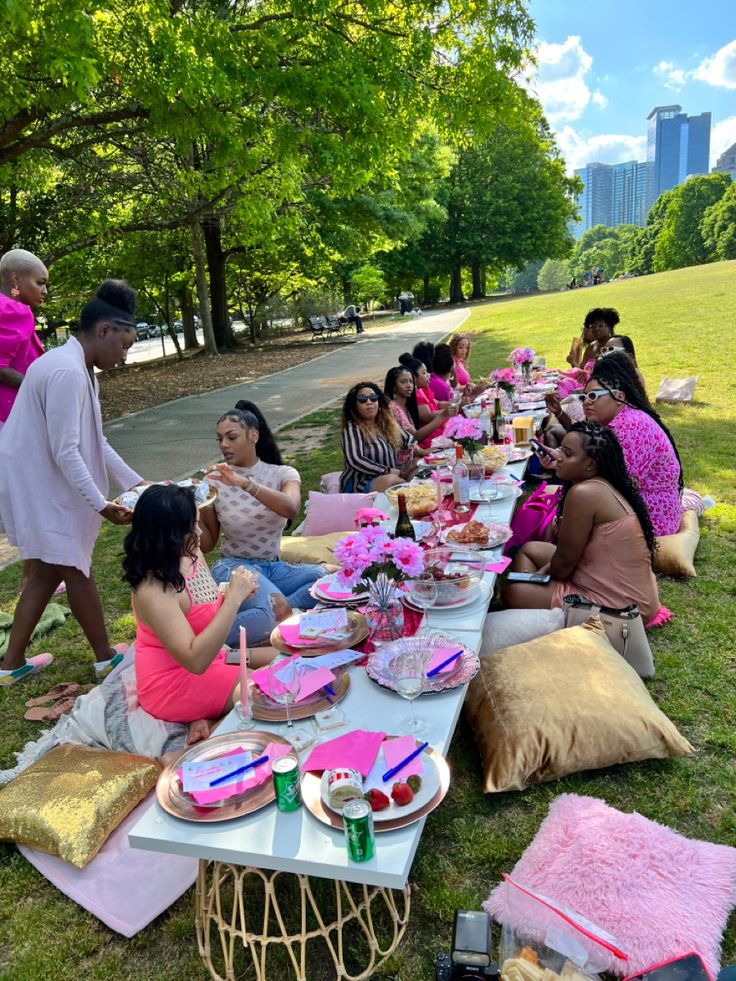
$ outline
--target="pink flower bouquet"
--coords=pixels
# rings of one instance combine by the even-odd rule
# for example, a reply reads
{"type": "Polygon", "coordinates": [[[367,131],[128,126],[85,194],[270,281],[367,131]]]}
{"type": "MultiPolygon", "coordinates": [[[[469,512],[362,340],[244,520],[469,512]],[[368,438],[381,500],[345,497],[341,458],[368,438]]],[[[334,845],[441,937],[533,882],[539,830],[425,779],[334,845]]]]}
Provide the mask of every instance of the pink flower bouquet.
{"type": "Polygon", "coordinates": [[[534,350],[529,347],[520,347],[513,350],[508,357],[509,361],[518,367],[525,365],[530,365],[534,361],[535,355],[534,350]]]}
{"type": "Polygon", "coordinates": [[[472,459],[480,448],[484,431],[478,419],[467,418],[458,415],[450,418],[445,425],[444,434],[462,446],[472,459]]]}
{"type": "Polygon", "coordinates": [[[511,396],[520,382],[519,377],[513,368],[505,368],[493,371],[492,377],[498,387],[511,396]]]}
{"type": "Polygon", "coordinates": [[[360,593],[364,587],[361,583],[374,583],[380,580],[398,582],[420,575],[425,567],[422,549],[413,540],[402,538],[391,539],[385,529],[369,526],[338,541],[334,548],[334,554],[341,567],[336,576],[340,584],[360,593]]]}

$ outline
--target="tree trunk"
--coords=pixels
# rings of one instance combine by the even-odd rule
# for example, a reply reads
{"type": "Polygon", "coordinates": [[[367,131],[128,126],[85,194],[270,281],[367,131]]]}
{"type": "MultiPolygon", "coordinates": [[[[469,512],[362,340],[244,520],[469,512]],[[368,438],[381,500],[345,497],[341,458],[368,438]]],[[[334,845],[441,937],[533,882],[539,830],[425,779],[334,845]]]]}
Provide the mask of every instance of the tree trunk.
{"type": "Polygon", "coordinates": [[[200,345],[196,335],[196,330],[193,317],[194,311],[192,294],[190,289],[185,287],[181,291],[179,296],[182,314],[182,319],[184,334],[185,350],[197,349],[200,345]]]}
{"type": "Polygon", "coordinates": [[[215,215],[205,215],[202,220],[202,228],[205,243],[210,286],[212,325],[216,341],[219,348],[235,348],[235,341],[228,313],[227,292],[225,274],[225,258],[222,247],[220,218],[215,215]]]}
{"type": "Polygon", "coordinates": [[[167,272],[165,282],[165,310],[164,315],[167,329],[175,348],[178,362],[183,362],[184,359],[177,335],[172,323],[171,310],[171,301],[168,278],[167,272]]]}
{"type": "Polygon", "coordinates": [[[450,283],[450,294],[449,303],[463,303],[465,300],[462,290],[462,270],[459,264],[452,268],[450,283]]]}
{"type": "Polygon", "coordinates": [[[204,337],[204,349],[211,356],[219,356],[212,325],[207,287],[207,279],[202,230],[200,225],[199,218],[195,216],[191,223],[192,245],[195,269],[197,292],[204,337]]]}
{"type": "Polygon", "coordinates": [[[430,302],[430,277],[428,273],[423,276],[423,305],[427,306],[430,302]]]}
{"type": "Polygon", "coordinates": [[[471,267],[472,277],[472,290],[471,299],[481,299],[484,295],[484,282],[483,269],[480,262],[473,262],[471,267]]]}

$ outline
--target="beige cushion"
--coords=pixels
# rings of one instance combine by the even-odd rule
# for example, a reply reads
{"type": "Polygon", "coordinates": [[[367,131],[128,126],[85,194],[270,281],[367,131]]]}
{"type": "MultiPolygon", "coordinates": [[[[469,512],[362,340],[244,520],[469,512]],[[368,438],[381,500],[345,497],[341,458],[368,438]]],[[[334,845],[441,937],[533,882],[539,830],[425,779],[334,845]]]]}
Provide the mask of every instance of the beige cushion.
{"type": "Polygon", "coordinates": [[[673,576],[693,577],[697,575],[694,565],[694,558],[700,536],[698,517],[694,511],[684,511],[682,517],[680,528],[677,534],[657,538],[658,546],[654,554],[654,571],[673,576]]]}
{"type": "Polygon", "coordinates": [[[638,675],[611,646],[597,617],[586,624],[557,631],[539,639],[501,650],[482,660],[479,672],[471,683],[464,705],[480,752],[483,772],[483,789],[487,792],[522,790],[537,782],[552,780],[570,773],[648,759],[687,756],[694,750],[654,703],[638,675]]]}
{"type": "Polygon", "coordinates": [[[159,764],[145,757],[76,745],[61,745],[49,751],[0,791],[0,839],[27,845],[58,856],[82,869],[97,853],[114,829],[156,784],[160,771],[159,764]]]}
{"type": "Polygon", "coordinates": [[[317,536],[284,536],[281,540],[281,559],[285,562],[295,564],[335,564],[334,547],[337,541],[346,536],[349,532],[343,531],[317,536]]]}

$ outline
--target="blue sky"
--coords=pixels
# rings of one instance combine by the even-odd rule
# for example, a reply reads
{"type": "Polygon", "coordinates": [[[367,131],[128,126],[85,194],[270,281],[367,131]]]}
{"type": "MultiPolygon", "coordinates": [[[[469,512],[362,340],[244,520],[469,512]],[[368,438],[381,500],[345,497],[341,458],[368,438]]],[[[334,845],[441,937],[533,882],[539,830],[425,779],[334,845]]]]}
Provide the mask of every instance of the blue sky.
{"type": "Polygon", "coordinates": [[[721,0],[530,0],[529,9],[537,28],[538,75],[531,85],[542,103],[570,170],[592,161],[610,163],[646,158],[646,117],[655,105],[679,104],[687,114],[712,113],[711,166],[722,151],[736,141],[736,3],[721,0]]]}

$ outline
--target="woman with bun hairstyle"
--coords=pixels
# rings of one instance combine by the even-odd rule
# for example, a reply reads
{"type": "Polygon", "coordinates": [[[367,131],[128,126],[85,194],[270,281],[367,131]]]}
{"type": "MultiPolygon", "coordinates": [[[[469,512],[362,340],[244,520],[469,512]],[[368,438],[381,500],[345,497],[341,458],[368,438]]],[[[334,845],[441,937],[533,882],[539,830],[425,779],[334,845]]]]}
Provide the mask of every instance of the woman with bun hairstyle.
{"type": "Polygon", "coordinates": [[[135,291],[124,281],[106,280],[81,312],[79,333],[62,347],[51,350],[29,366],[8,419],[0,435],[0,518],[11,544],[17,546],[23,559],[37,559],[37,565],[22,591],[14,616],[8,647],[0,672],[0,685],[11,684],[50,665],[54,657],[47,653],[26,658],[26,647],[46,605],[62,580],[66,583],[69,606],[86,635],[95,655],[97,678],[105,675],[123,656],[110,645],[91,567],[93,549],[103,518],[115,524],[129,524],[132,512],[109,501],[109,476],[125,491],[142,482],[142,477],[125,464],[104,438],[95,369],[106,370],[126,361],[127,352],[135,340],[135,291]]]}
{"type": "Polygon", "coordinates": [[[443,420],[440,414],[444,409],[448,409],[448,403],[438,403],[429,387],[430,375],[424,362],[405,352],[399,358],[400,364],[408,369],[413,374],[420,426],[423,427],[435,418],[439,417],[442,421],[426,436],[420,440],[420,446],[427,449],[431,444],[432,439],[442,434],[449,411],[443,420]]]}

